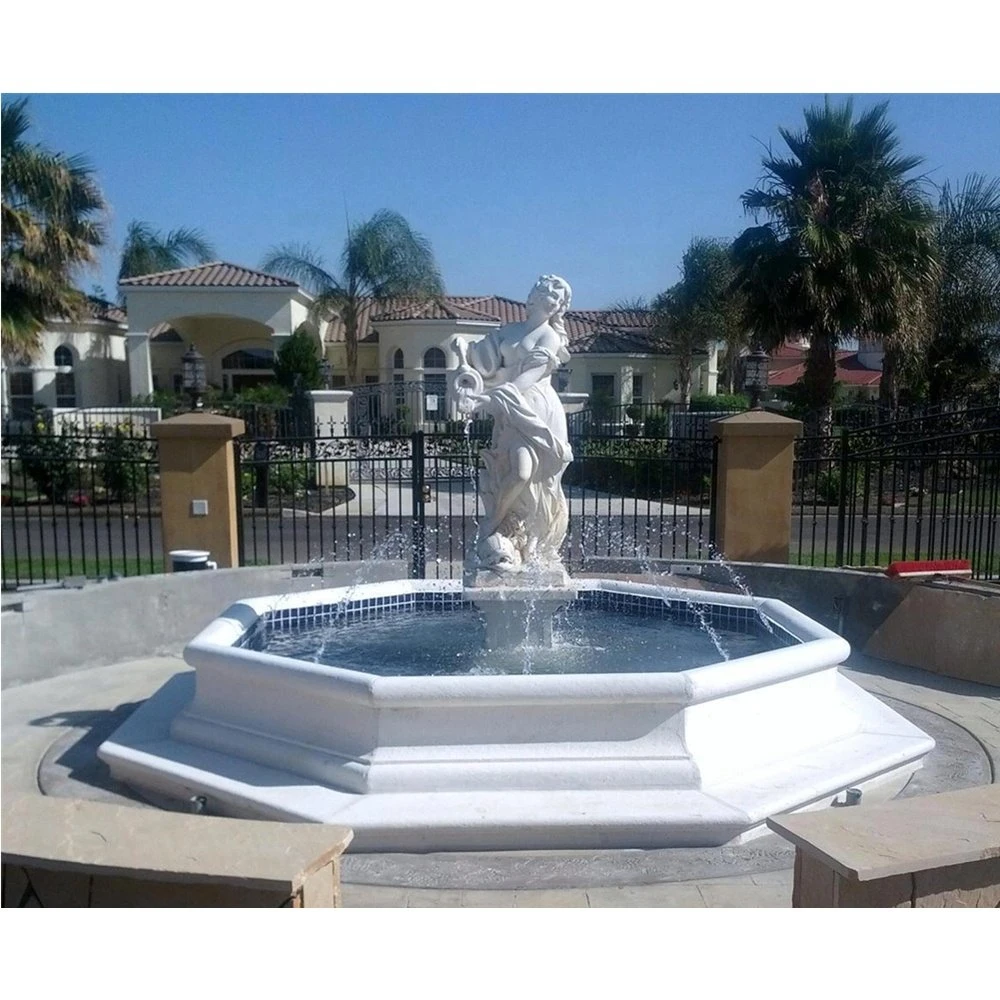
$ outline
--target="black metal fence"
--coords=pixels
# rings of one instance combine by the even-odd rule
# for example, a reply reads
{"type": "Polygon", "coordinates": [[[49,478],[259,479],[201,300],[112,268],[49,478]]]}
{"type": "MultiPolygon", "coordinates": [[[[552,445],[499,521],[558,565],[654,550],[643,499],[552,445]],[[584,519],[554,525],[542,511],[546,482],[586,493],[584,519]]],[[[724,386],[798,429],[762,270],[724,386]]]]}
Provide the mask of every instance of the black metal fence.
{"type": "Polygon", "coordinates": [[[835,438],[801,438],[797,443],[794,484],[792,559],[804,564],[838,566],[884,566],[893,561],[964,558],[971,560],[974,578],[1000,580],[1000,408],[992,406],[926,414],[887,424],[841,430],[835,438]]]}
{"type": "Polygon", "coordinates": [[[4,590],[79,576],[93,578],[135,575],[163,571],[157,443],[142,428],[119,425],[85,433],[69,428],[54,434],[41,423],[27,432],[4,436],[0,458],[2,511],[2,583],[4,590]]]}
{"type": "Polygon", "coordinates": [[[741,412],[746,408],[732,407],[721,407],[717,409],[693,409],[676,404],[658,402],[623,404],[601,403],[592,405],[568,416],[568,427],[571,436],[578,437],[671,439],[676,438],[706,438],[712,436],[710,427],[713,420],[741,412]]]}
{"type": "MultiPolygon", "coordinates": [[[[470,435],[457,433],[342,436],[314,429],[297,436],[264,423],[236,442],[240,499],[240,552],[243,565],[377,558],[404,560],[416,576],[453,576],[472,546],[483,510],[479,495],[480,452],[489,445],[489,425],[477,426],[470,435]]],[[[915,415],[886,424],[839,428],[834,438],[800,438],[795,460],[791,560],[811,565],[883,565],[898,559],[969,558],[977,578],[1000,580],[1000,409],[996,405],[915,415]]],[[[82,576],[93,578],[163,571],[157,443],[135,429],[119,426],[96,433],[53,433],[44,427],[4,436],[2,454],[2,562],[4,589],[82,576]]],[[[704,433],[674,436],[602,434],[592,425],[571,435],[575,458],[563,478],[571,515],[563,559],[575,571],[594,558],[702,559],[714,556],[712,510],[715,446],[706,420],[704,433]]]]}
{"type": "MultiPolygon", "coordinates": [[[[334,560],[400,559],[407,562],[415,576],[455,576],[473,544],[484,511],[479,495],[480,451],[490,445],[485,435],[428,434],[418,430],[407,436],[240,440],[237,447],[241,503],[240,561],[245,565],[334,560]]],[[[714,449],[710,438],[674,442],[660,439],[579,438],[574,441],[576,459],[563,478],[571,515],[564,556],[569,568],[580,568],[592,557],[707,559],[710,549],[710,504],[714,449]]]]}

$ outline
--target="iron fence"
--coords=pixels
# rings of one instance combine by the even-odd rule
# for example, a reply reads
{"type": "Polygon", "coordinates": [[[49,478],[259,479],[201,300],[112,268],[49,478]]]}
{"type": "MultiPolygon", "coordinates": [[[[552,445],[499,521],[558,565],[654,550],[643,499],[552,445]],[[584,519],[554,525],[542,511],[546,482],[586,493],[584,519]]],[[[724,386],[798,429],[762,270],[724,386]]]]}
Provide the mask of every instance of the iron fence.
{"type": "Polygon", "coordinates": [[[568,416],[567,422],[571,437],[584,437],[650,439],[675,438],[711,438],[711,421],[742,412],[744,408],[722,407],[710,410],[688,408],[675,403],[647,403],[615,404],[610,403],[594,404],[568,416]]]}
{"type": "MultiPolygon", "coordinates": [[[[484,511],[478,492],[482,450],[490,445],[485,434],[429,434],[418,430],[409,435],[255,440],[244,438],[237,442],[238,471],[241,493],[240,548],[243,565],[334,560],[396,559],[406,561],[415,577],[455,576],[474,543],[484,511]]],[[[580,568],[592,557],[707,559],[710,548],[710,507],[713,443],[709,438],[682,442],[593,438],[574,442],[576,458],[563,479],[571,518],[563,556],[569,568],[580,568]]]]}
{"type": "Polygon", "coordinates": [[[145,435],[145,429],[121,425],[84,433],[68,427],[54,434],[41,424],[26,432],[6,435],[2,442],[0,497],[2,501],[2,586],[6,589],[53,582],[76,576],[95,578],[135,575],[163,571],[157,443],[145,435]]]}
{"type": "Polygon", "coordinates": [[[889,424],[842,431],[835,439],[801,438],[797,443],[794,483],[792,560],[814,565],[884,566],[893,561],[961,558],[970,559],[975,579],[1000,580],[1000,408],[993,406],[921,415],[889,424]]]}

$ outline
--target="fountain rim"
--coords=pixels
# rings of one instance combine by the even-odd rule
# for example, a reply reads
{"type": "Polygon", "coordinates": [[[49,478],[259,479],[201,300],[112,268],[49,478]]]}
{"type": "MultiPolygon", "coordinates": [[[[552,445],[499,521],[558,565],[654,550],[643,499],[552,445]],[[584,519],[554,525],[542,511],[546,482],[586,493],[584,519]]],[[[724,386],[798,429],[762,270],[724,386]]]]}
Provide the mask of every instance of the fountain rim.
{"type": "MultiPolygon", "coordinates": [[[[565,593],[569,602],[581,591],[600,591],[669,600],[674,593],[677,600],[727,607],[754,608],[797,640],[797,644],[683,670],[660,673],[602,674],[552,674],[382,676],[350,668],[323,664],[237,647],[237,643],[263,614],[281,609],[293,610],[354,600],[419,593],[470,593],[460,580],[428,580],[404,579],[247,599],[232,604],[185,646],[184,660],[195,669],[239,669],[246,680],[287,671],[297,676],[299,683],[313,683],[327,692],[366,704],[389,708],[440,706],[443,700],[470,699],[484,704],[525,705],[568,699],[585,703],[612,698],[618,702],[664,700],[695,704],[757,688],[782,680],[825,670],[843,663],[850,654],[850,643],[832,631],[778,599],[595,578],[572,581],[565,593]]],[[[538,588],[539,595],[551,598],[558,588],[538,588]]]]}

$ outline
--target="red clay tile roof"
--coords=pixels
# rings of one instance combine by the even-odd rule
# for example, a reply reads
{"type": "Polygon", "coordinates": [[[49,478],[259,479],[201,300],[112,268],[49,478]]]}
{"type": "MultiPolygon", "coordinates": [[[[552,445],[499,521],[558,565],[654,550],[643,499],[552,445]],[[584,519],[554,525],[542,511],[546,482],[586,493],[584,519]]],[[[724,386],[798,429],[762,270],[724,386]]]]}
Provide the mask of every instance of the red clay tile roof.
{"type": "MultiPolygon", "coordinates": [[[[524,321],[528,313],[524,303],[498,296],[446,296],[439,301],[415,303],[411,300],[392,300],[375,305],[370,301],[363,303],[359,318],[359,343],[378,343],[378,333],[373,325],[383,321],[395,321],[411,319],[441,319],[476,320],[502,324],[524,321]]],[[[652,340],[649,314],[642,311],[600,310],[569,310],[564,318],[572,353],[667,353],[670,345],[652,340]]],[[[339,319],[335,319],[327,332],[327,342],[342,342],[344,338],[344,325],[339,319]]]]}
{"type": "Polygon", "coordinates": [[[371,319],[375,322],[384,321],[449,319],[479,321],[496,323],[500,321],[500,317],[494,313],[475,306],[489,301],[484,298],[479,300],[461,301],[454,298],[446,298],[414,302],[406,304],[388,304],[371,319]]]}
{"type": "Polygon", "coordinates": [[[132,287],[241,287],[273,287],[298,288],[298,283],[289,279],[221,261],[122,279],[119,286],[132,287]]]}
{"type": "MultiPolygon", "coordinates": [[[[769,369],[769,386],[774,387],[786,387],[796,384],[804,377],[806,349],[786,345],[772,354],[769,369]],[[794,360],[791,356],[792,351],[798,352],[799,361],[794,360]],[[776,358],[779,353],[784,355],[776,358]]],[[[858,351],[841,350],[836,352],[836,381],[846,385],[858,387],[878,387],[881,382],[881,371],[867,369],[858,361],[858,351]]]]}
{"type": "Polygon", "coordinates": [[[125,311],[116,305],[107,301],[93,297],[88,297],[88,310],[94,319],[120,324],[125,324],[127,320],[125,311]]]}

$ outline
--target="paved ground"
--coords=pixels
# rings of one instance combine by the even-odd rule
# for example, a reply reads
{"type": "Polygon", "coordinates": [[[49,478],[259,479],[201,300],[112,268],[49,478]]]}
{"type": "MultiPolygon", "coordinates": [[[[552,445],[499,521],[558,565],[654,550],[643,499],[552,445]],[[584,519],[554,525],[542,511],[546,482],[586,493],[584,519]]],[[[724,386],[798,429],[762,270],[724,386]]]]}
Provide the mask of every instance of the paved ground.
{"type": "MultiPolygon", "coordinates": [[[[740,848],[701,851],[509,852],[502,856],[348,856],[345,860],[344,904],[355,907],[790,907],[792,879],[790,848],[773,835],[740,848]]],[[[129,793],[120,787],[96,788],[94,747],[134,706],[185,665],[177,658],[165,657],[96,668],[6,690],[2,700],[3,795],[39,792],[40,782],[48,794],[84,795],[120,802],[129,793]]],[[[1000,765],[1000,691],[856,655],[844,672],[864,687],[914,716],[930,712],[939,717],[935,738],[950,750],[938,766],[926,768],[915,791],[938,790],[933,782],[995,782],[1000,765]]]]}

